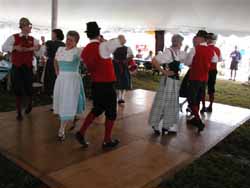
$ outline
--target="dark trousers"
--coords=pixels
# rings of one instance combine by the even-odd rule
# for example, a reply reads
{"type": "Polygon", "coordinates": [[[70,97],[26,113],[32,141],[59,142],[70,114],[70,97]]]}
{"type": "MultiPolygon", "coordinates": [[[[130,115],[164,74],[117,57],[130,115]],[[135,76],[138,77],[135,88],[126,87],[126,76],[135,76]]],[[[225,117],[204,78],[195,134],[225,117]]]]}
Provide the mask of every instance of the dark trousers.
{"type": "Polygon", "coordinates": [[[208,81],[207,86],[208,84],[208,94],[210,95],[215,93],[215,87],[217,74],[217,70],[210,70],[209,72],[208,81]]]}
{"type": "Polygon", "coordinates": [[[188,99],[191,105],[195,105],[197,106],[199,105],[203,95],[204,96],[205,96],[205,92],[206,82],[198,81],[194,81],[190,80],[189,82],[190,84],[189,86],[188,99]]]}
{"type": "Polygon", "coordinates": [[[111,83],[92,83],[92,91],[93,105],[92,112],[93,114],[94,112],[95,116],[98,116],[104,112],[107,119],[111,120],[115,120],[117,115],[117,98],[115,88],[115,86],[113,82],[109,82],[111,83]]]}
{"type": "Polygon", "coordinates": [[[44,87],[45,91],[49,96],[53,95],[53,93],[55,82],[57,76],[56,75],[54,67],[54,62],[49,61],[48,60],[45,68],[44,83],[44,87]]]}
{"type": "Polygon", "coordinates": [[[16,96],[32,96],[32,84],[33,76],[32,67],[29,67],[25,65],[19,66],[21,67],[16,67],[14,64],[12,67],[11,80],[14,92],[16,96]]]}

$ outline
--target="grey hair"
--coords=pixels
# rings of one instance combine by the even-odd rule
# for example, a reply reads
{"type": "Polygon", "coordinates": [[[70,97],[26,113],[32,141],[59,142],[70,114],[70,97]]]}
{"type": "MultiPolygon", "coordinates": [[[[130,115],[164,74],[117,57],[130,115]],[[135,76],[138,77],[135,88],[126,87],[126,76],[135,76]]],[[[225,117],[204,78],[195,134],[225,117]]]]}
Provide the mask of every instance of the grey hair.
{"type": "Polygon", "coordinates": [[[174,34],[172,37],[171,41],[173,42],[171,43],[182,42],[184,39],[184,37],[179,34],[174,34]]]}

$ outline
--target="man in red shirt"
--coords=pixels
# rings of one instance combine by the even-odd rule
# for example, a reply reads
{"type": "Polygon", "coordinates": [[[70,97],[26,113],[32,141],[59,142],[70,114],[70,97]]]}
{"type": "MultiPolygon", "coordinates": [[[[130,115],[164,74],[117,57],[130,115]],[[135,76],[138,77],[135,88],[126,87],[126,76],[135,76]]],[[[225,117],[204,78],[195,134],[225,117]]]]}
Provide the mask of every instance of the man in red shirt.
{"type": "Polygon", "coordinates": [[[104,112],[106,117],[105,124],[105,134],[103,144],[103,148],[111,148],[116,146],[119,144],[119,140],[111,138],[112,129],[116,118],[117,98],[115,89],[114,84],[116,80],[113,64],[110,56],[117,48],[122,46],[126,42],[125,37],[121,35],[118,38],[107,41],[100,42],[100,29],[96,22],[87,22],[87,29],[86,33],[88,38],[90,39],[90,43],[86,46],[82,52],[81,57],[89,72],[92,82],[92,89],[93,107],[87,116],[79,132],[76,133],[76,138],[80,144],[84,147],[88,147],[88,143],[85,139],[85,135],[86,131],[93,121],[93,120],[104,112]]]}
{"type": "Polygon", "coordinates": [[[190,68],[189,79],[190,84],[188,94],[188,100],[189,100],[194,117],[186,122],[189,124],[191,124],[197,127],[199,132],[203,130],[205,126],[205,125],[201,120],[199,113],[199,106],[202,96],[204,96],[206,83],[208,79],[208,73],[211,60],[211,59],[213,55],[212,51],[207,47],[206,39],[207,35],[207,32],[203,30],[199,30],[196,36],[197,45],[195,47],[190,53],[192,53],[191,63],[190,68]]]}
{"type": "Polygon", "coordinates": [[[28,19],[23,17],[19,22],[19,26],[22,32],[10,36],[5,42],[2,47],[3,51],[11,54],[12,70],[12,83],[14,91],[16,96],[16,100],[17,120],[23,120],[21,109],[22,104],[22,100],[24,96],[28,96],[28,103],[27,107],[25,111],[26,114],[30,113],[32,109],[32,64],[34,52],[40,48],[39,41],[28,35],[30,34],[32,27],[32,25],[28,19]]]}
{"type": "Polygon", "coordinates": [[[211,59],[209,72],[207,85],[208,89],[209,100],[210,102],[209,106],[206,109],[205,104],[205,94],[202,98],[202,106],[203,106],[200,112],[202,113],[207,112],[212,112],[212,107],[214,99],[215,88],[217,72],[217,63],[221,61],[222,59],[220,49],[217,47],[215,45],[217,38],[217,36],[213,33],[208,33],[207,38],[207,42],[208,48],[212,50],[213,52],[213,58],[211,59]]]}

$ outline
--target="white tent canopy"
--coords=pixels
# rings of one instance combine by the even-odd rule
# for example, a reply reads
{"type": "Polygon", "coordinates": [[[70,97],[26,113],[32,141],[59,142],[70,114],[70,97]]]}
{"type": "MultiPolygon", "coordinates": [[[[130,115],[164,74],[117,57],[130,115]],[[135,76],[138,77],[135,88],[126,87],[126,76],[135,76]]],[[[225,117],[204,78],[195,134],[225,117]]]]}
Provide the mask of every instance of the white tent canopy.
{"type": "MultiPolygon", "coordinates": [[[[250,0],[176,0],[58,0],[58,27],[74,29],[85,29],[85,23],[89,21],[97,21],[104,31],[127,30],[160,30],[190,32],[194,32],[200,29],[206,29],[209,31],[219,33],[225,35],[231,34],[242,35],[249,35],[250,31],[250,0]]],[[[18,22],[19,18],[24,16],[29,18],[33,24],[47,27],[51,25],[51,0],[0,0],[0,21],[9,22],[18,22]]]]}

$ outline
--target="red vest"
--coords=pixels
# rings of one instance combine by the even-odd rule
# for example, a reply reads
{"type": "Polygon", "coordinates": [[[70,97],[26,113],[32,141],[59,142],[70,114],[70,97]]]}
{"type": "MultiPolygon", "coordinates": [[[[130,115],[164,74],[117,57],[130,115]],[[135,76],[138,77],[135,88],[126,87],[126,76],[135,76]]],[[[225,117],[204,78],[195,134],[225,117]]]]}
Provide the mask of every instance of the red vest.
{"type": "MultiPolygon", "coordinates": [[[[27,65],[28,67],[32,67],[32,64],[34,52],[33,51],[25,52],[19,52],[15,50],[12,53],[12,63],[16,66],[18,67],[22,65],[27,65]]],[[[24,37],[26,36],[20,37],[19,34],[14,34],[14,46],[19,45],[21,45],[23,47],[28,47],[26,48],[33,47],[34,45],[34,38],[30,36],[27,36],[27,38],[24,37]]]]}
{"type": "Polygon", "coordinates": [[[213,55],[213,51],[209,48],[207,46],[199,45],[195,47],[195,54],[193,58],[192,64],[190,70],[190,77],[189,75],[190,80],[197,81],[205,81],[205,83],[208,79],[208,74],[210,65],[213,55]]]}
{"type": "MultiPolygon", "coordinates": [[[[214,52],[212,53],[216,53],[217,56],[220,60],[221,54],[220,49],[217,47],[213,45],[208,45],[208,49],[209,48],[214,52]]],[[[217,70],[217,63],[213,63],[211,62],[210,66],[210,70],[217,70]]]]}
{"type": "Polygon", "coordinates": [[[87,68],[90,73],[92,81],[95,82],[112,82],[116,81],[116,78],[113,65],[112,60],[111,58],[105,59],[101,57],[99,51],[99,47],[100,43],[98,42],[92,42],[87,45],[82,52],[81,57],[83,59],[83,63],[85,64],[87,68]]]}

